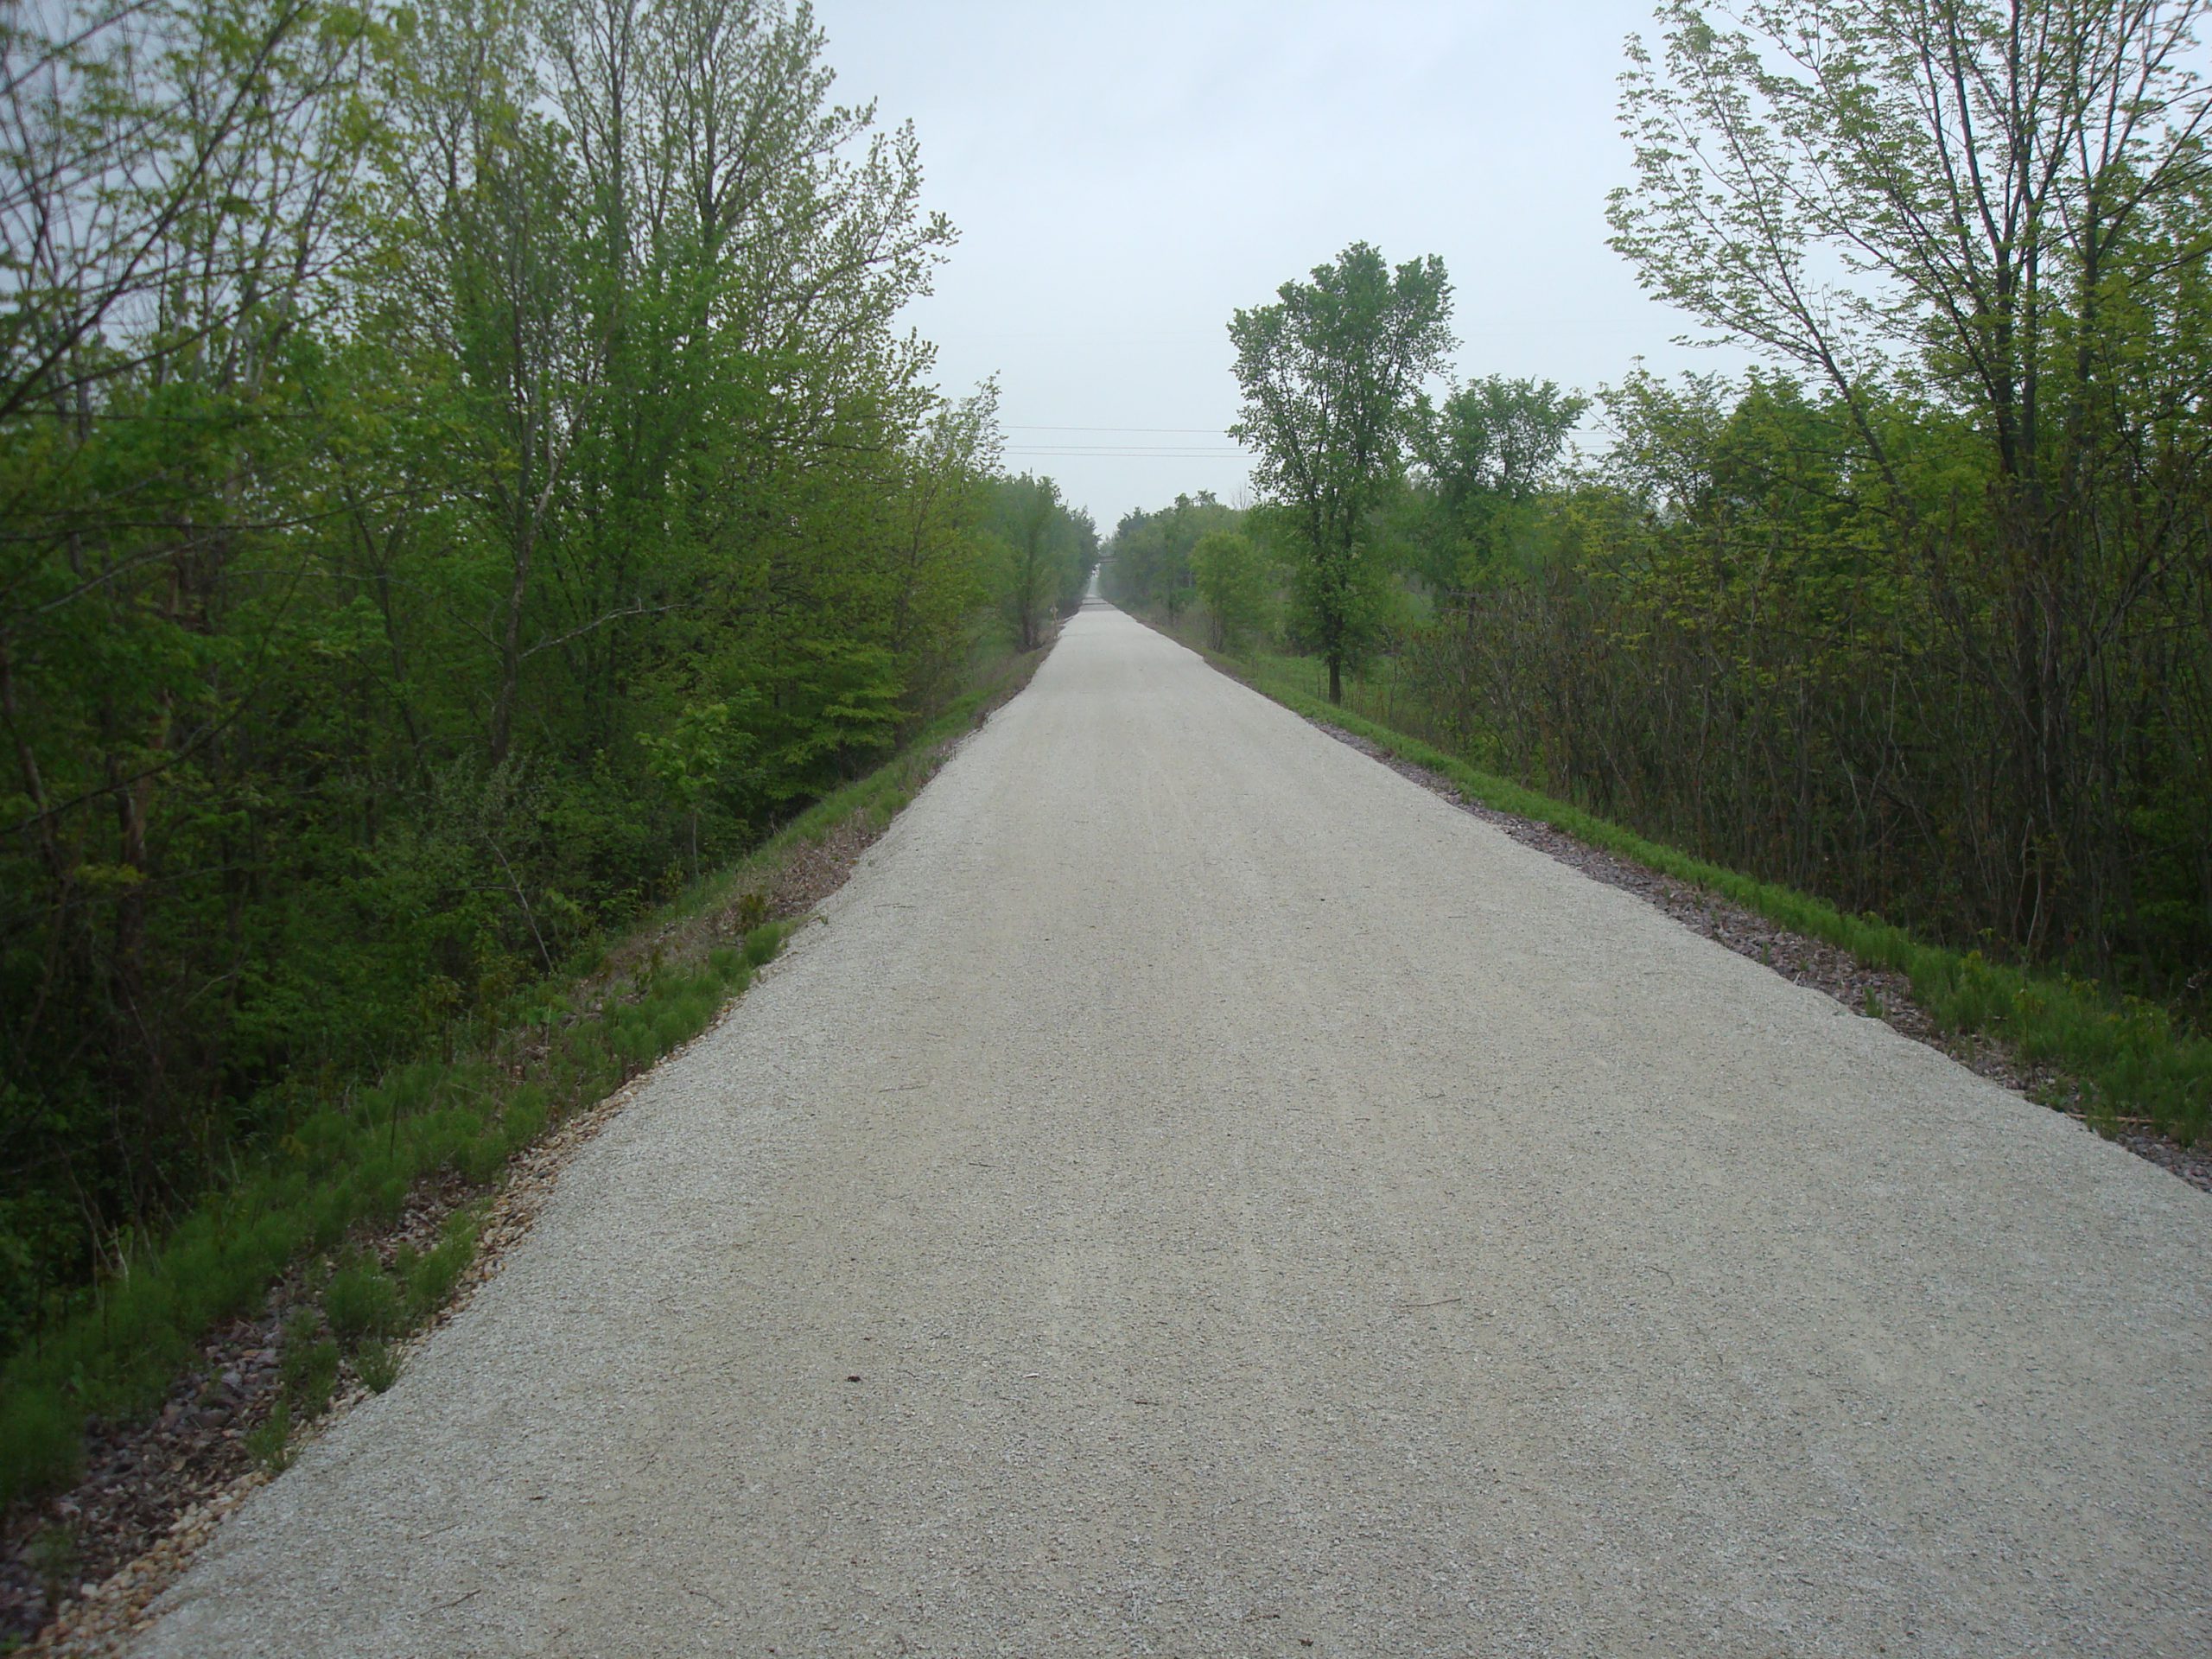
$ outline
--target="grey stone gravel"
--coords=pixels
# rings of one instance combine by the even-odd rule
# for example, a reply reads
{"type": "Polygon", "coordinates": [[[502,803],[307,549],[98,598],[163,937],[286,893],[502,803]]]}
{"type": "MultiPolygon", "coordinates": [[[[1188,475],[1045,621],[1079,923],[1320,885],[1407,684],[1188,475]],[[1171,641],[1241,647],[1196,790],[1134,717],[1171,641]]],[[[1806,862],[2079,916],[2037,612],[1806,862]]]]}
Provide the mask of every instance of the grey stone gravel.
{"type": "Polygon", "coordinates": [[[1033,685],[966,746],[723,1024],[659,1070],[568,1171],[534,1230],[387,1395],[366,1402],[240,1510],[166,1601],[143,1655],[2179,1654],[2211,1651],[2212,1205],[2119,1147],[1513,842],[1107,610],[1078,616],[1033,685]]]}

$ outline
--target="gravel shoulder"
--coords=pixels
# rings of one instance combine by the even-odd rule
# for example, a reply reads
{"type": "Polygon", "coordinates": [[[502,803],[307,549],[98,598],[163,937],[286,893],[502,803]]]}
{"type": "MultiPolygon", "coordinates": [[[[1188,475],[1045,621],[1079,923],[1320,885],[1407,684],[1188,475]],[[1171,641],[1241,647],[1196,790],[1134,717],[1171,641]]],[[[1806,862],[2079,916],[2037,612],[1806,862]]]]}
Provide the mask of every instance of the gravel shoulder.
{"type": "Polygon", "coordinates": [[[142,1655],[753,1653],[2179,1653],[2212,1649],[2211,1205],[2120,1147],[1531,849],[1325,735],[1112,610],[1087,609],[1022,696],[967,744],[723,1023],[658,1071],[563,1173],[531,1230],[387,1394],[365,1402],[236,1513],[163,1605],[142,1655]]]}

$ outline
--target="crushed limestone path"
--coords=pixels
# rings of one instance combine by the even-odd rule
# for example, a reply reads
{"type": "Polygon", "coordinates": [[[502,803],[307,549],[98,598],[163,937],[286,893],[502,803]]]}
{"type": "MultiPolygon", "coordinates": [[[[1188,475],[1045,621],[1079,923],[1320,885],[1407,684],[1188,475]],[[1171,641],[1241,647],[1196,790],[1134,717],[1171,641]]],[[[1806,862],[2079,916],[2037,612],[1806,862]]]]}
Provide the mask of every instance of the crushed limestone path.
{"type": "Polygon", "coordinates": [[[146,1657],[330,1655],[2175,1655],[2212,1651],[2212,1202],[2160,1170],[1527,849],[1299,721],[1114,611],[1077,617],[1034,681],[930,785],[779,965],[578,1158],[532,1234],[388,1393],[355,1409],[233,1520],[166,1602],[146,1657]]]}

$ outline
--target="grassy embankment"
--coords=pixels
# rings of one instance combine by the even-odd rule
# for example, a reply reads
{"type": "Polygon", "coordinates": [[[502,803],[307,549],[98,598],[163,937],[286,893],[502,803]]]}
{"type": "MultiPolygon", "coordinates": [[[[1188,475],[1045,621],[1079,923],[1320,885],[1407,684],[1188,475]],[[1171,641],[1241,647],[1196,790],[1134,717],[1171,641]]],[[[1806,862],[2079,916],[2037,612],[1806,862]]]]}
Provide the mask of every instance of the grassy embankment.
{"type": "Polygon", "coordinates": [[[387,1344],[433,1316],[474,1256],[480,1203],[455,1206],[434,1245],[380,1255],[369,1245],[393,1228],[425,1182],[488,1193],[518,1153],[707,1027],[781,945],[784,925],[770,917],[766,896],[787,864],[832,838],[880,830],[934,773],[953,740],[1023,686],[1045,651],[1001,659],[885,765],[813,805],[733,868],[706,878],[559,976],[518,992],[497,1016],[468,1031],[442,1033],[441,1050],[334,1094],[280,1140],[240,1158],[236,1176],[93,1292],[90,1305],[24,1346],[0,1369],[0,1505],[64,1489],[80,1468],[86,1421],[143,1417],[200,1358],[200,1343],[224,1321],[262,1311],[274,1286],[304,1266],[312,1300],[289,1313],[282,1346],[283,1397],[249,1444],[267,1464],[281,1465],[293,1423],[327,1407],[345,1365],[372,1388],[387,1387],[396,1368],[387,1344]]]}
{"type": "Polygon", "coordinates": [[[1785,928],[1848,950],[1863,963],[1908,976],[1920,1005],[1948,1032],[1986,1035],[2031,1065],[2053,1065],[2081,1085],[2084,1114],[2101,1127],[2143,1123],[2190,1146],[2212,1128],[2212,1041],[2178,1027],[2164,1008],[2082,979],[2044,974],[1922,941],[1896,925],[1843,912],[1822,899],[1717,866],[1497,775],[1358,711],[1359,687],[1347,684],[1345,709],[1326,702],[1325,671],[1315,659],[1265,653],[1235,658],[1205,652],[1215,664],[1302,716],[1329,721],[1453,781],[1467,796],[1495,809],[1541,823],[1663,874],[1707,888],[1785,928]]]}

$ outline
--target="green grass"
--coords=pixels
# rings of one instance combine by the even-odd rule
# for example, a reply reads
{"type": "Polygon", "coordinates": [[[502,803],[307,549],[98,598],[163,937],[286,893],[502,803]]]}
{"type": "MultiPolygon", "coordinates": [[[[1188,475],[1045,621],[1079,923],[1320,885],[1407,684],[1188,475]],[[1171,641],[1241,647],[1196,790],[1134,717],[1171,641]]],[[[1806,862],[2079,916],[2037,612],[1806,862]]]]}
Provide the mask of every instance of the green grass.
{"type": "MultiPolygon", "coordinates": [[[[573,978],[524,990],[472,1052],[398,1065],[372,1084],[336,1091],[250,1159],[226,1187],[203,1198],[159,1241],[96,1288],[89,1306],[35,1338],[0,1367],[0,1507],[66,1488],[79,1471],[86,1419],[131,1420],[149,1414],[200,1357],[199,1343],[224,1320],[261,1311],[273,1286],[301,1264],[338,1253],[351,1236],[392,1226],[418,1184],[451,1175],[480,1188],[497,1180],[511,1159],[564,1116],[594,1102],[704,1029],[783,944],[786,927],[766,920],[761,895],[791,855],[856,817],[872,830],[886,825],[936,772],[951,740],[1025,684],[1043,652],[1000,661],[885,764],[811,806],[734,868],[696,884],[573,978]]],[[[348,1352],[389,1386],[389,1341],[429,1318],[449,1296],[475,1251],[477,1214],[464,1206],[429,1251],[399,1250],[389,1272],[357,1251],[324,1281],[318,1305],[294,1310],[280,1347],[283,1420],[257,1429],[252,1451],[265,1467],[281,1468],[291,1427],[326,1409],[348,1352]]]]}
{"type": "Polygon", "coordinates": [[[248,1454],[257,1466],[270,1475],[280,1473],[291,1463],[290,1433],[292,1426],[289,1401],[280,1396],[264,1421],[245,1433],[244,1443],[248,1454]]]}
{"type": "Polygon", "coordinates": [[[476,1252],[479,1217],[475,1206],[467,1206],[447,1217],[439,1243],[426,1252],[417,1253],[411,1245],[402,1244],[395,1254],[392,1272],[404,1292],[406,1324],[416,1325],[445,1303],[476,1252]]]}
{"type": "Polygon", "coordinates": [[[347,1264],[333,1277],[323,1294],[323,1313],[335,1338],[348,1348],[357,1349],[367,1341],[399,1335],[408,1311],[403,1287],[371,1258],[347,1264]]]}
{"type": "Polygon", "coordinates": [[[397,1356],[387,1343],[380,1339],[364,1343],[357,1351],[354,1359],[356,1371],[364,1386],[372,1393],[380,1394],[388,1390],[397,1380],[399,1368],[397,1356]]]}
{"type": "MultiPolygon", "coordinates": [[[[219,1322],[258,1309],[271,1286],[299,1260],[337,1249],[356,1228],[391,1225],[417,1183],[451,1173],[474,1186],[488,1184],[556,1118],[592,1103],[702,1029],[779,945],[782,929],[767,924],[689,971],[649,970],[593,1010],[568,1007],[526,1080],[515,1081],[493,1056],[413,1063],[309,1116],[224,1191],[204,1200],[157,1246],[99,1288],[92,1306],[19,1352],[6,1367],[0,1412],[0,1502],[54,1490],[74,1477],[85,1418],[126,1419],[149,1412],[198,1357],[198,1342],[219,1322]]],[[[295,1421],[314,1417],[327,1402],[340,1348],[397,1334],[443,1301],[474,1251],[473,1236],[448,1239],[411,1264],[404,1287],[371,1263],[348,1263],[323,1288],[324,1314],[337,1342],[300,1345],[302,1376],[287,1379],[295,1421]]]]}
{"type": "Polygon", "coordinates": [[[1314,686],[1315,665],[1306,659],[1261,657],[1254,659],[1214,659],[1260,691],[1301,715],[1328,721],[1450,779],[1468,796],[1495,809],[1544,823],[1656,871],[1708,888],[1784,927],[1848,950],[1865,963],[1904,973],[1929,1015],[1948,1032],[1986,1034],[2031,1065],[2053,1065],[2082,1085],[2091,1119],[2145,1121],[2187,1146],[2206,1134],[2212,1114],[2212,1043],[2177,1028],[2165,1009],[2091,982],[2041,974],[1918,940],[1898,926],[1841,912],[1823,900],[1709,863],[1487,772],[1361,714],[1331,705],[1314,686]]]}

